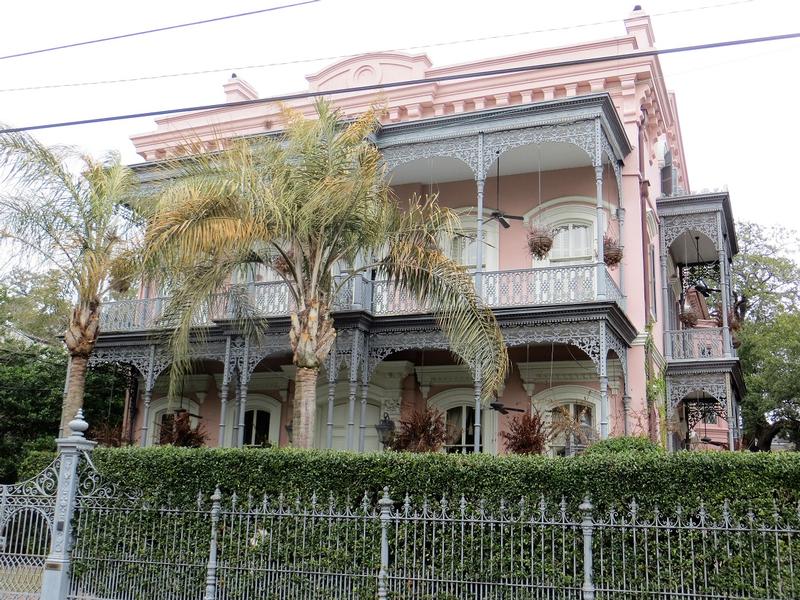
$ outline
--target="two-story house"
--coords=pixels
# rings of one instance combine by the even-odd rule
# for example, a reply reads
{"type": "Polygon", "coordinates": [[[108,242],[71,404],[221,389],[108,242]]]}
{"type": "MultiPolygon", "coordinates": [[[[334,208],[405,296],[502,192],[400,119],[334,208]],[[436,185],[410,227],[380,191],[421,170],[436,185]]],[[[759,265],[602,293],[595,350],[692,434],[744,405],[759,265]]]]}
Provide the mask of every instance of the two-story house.
{"type": "MultiPolygon", "coordinates": [[[[383,154],[397,197],[436,192],[441,203],[457,211],[469,236],[443,241],[444,250],[473,270],[479,294],[495,312],[509,349],[511,368],[495,409],[479,403],[481,383],[449,354],[447,344],[429,313],[382,281],[367,277],[356,280],[334,315],[339,335],[318,391],[317,447],[379,450],[376,424],[386,415],[395,422],[427,404],[444,412],[449,430],[448,451],[471,452],[479,439],[481,451],[503,452],[502,433],[519,411],[539,410],[548,419],[572,419],[585,434],[563,434],[550,441],[552,454],[569,453],[593,438],[640,434],[665,441],[669,447],[734,447],[739,436],[737,406],[743,385],[731,335],[729,268],[737,247],[728,193],[691,194],[675,96],[666,87],[658,57],[646,53],[655,43],[649,17],[637,9],[624,22],[625,34],[616,38],[436,68],[425,55],[378,53],[346,58],[307,78],[309,93],[328,95],[349,116],[379,101],[388,107],[375,141],[383,154]],[[533,256],[527,243],[530,231],[551,230],[553,247],[542,256],[533,256]],[[602,59],[637,52],[641,55],[623,59],[602,59]]],[[[139,379],[128,396],[124,426],[140,445],[157,444],[159,428],[172,409],[186,410],[205,427],[210,445],[289,444],[294,374],[287,336],[289,301],[285,285],[266,268],[247,285],[270,329],[260,341],[246,341],[223,315],[206,315],[207,334],[193,348],[194,368],[184,379],[180,400],[170,405],[165,397],[170,357],[163,339],[155,336],[164,299],[146,285],[137,299],[103,306],[102,333],[91,361],[132,364],[139,379]]],[[[186,153],[186,139],[199,140],[212,152],[221,137],[269,135],[281,130],[280,109],[273,103],[248,103],[158,119],[155,131],[131,137],[145,163],[136,167],[145,181],[158,161],[186,153]]],[[[228,103],[259,98],[250,85],[235,76],[223,86],[228,103]]],[[[312,116],[313,96],[289,101],[294,108],[312,116]]]]}

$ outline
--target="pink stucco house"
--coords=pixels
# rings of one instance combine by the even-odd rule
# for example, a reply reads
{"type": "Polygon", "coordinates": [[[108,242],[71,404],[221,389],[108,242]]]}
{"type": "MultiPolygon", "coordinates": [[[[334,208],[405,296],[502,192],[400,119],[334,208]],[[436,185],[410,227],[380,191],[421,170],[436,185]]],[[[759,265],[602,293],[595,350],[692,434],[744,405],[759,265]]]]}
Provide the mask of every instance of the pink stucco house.
{"type": "MultiPolygon", "coordinates": [[[[735,447],[739,437],[738,403],[743,386],[729,321],[731,298],[729,270],[737,245],[728,193],[691,193],[675,96],[666,88],[658,57],[648,56],[536,69],[532,65],[622,54],[653,48],[654,36],[649,17],[638,9],[624,20],[625,34],[616,38],[450,66],[433,66],[427,56],[380,52],[344,59],[307,78],[309,91],[322,93],[365,85],[371,89],[331,95],[344,114],[356,114],[378,100],[389,108],[375,142],[383,152],[398,197],[436,191],[442,203],[459,211],[463,226],[485,244],[454,240],[444,249],[473,270],[481,296],[496,311],[513,363],[498,402],[508,409],[539,410],[549,419],[568,413],[581,424],[587,438],[645,434],[673,449],[735,447]],[[553,249],[542,259],[532,258],[527,248],[527,231],[542,224],[556,231],[553,249]],[[603,236],[613,239],[622,251],[621,263],[607,267],[603,236]],[[461,79],[457,75],[520,67],[490,76],[461,79]],[[704,265],[706,279],[700,280],[695,265],[704,265]],[[374,86],[413,81],[376,90],[374,86]]],[[[427,404],[443,411],[452,430],[449,451],[472,451],[479,436],[483,452],[504,452],[502,433],[516,414],[475,404],[481,383],[452,358],[432,318],[384,282],[365,278],[357,281],[335,315],[339,337],[318,393],[317,446],[367,451],[380,449],[375,426],[385,413],[394,421],[427,404]]],[[[225,321],[209,315],[208,336],[195,348],[196,368],[184,381],[180,406],[204,424],[211,445],[288,444],[294,377],[286,335],[288,296],[281,282],[266,270],[248,285],[271,327],[261,344],[245,343],[225,321]]],[[[141,445],[153,444],[168,407],[165,395],[169,356],[152,331],[163,302],[156,289],[144,289],[139,300],[106,304],[94,361],[132,364],[139,379],[129,395],[125,427],[141,445]]],[[[137,151],[147,162],[137,168],[146,180],[151,163],[184,153],[186,139],[201,140],[212,151],[220,136],[260,136],[281,130],[279,107],[269,103],[235,104],[259,97],[243,79],[233,78],[223,85],[227,107],[158,119],[154,131],[131,137],[137,151]]],[[[550,453],[568,455],[587,441],[563,435],[551,442],[550,453]]],[[[313,98],[290,101],[295,108],[313,115],[313,98]]]]}

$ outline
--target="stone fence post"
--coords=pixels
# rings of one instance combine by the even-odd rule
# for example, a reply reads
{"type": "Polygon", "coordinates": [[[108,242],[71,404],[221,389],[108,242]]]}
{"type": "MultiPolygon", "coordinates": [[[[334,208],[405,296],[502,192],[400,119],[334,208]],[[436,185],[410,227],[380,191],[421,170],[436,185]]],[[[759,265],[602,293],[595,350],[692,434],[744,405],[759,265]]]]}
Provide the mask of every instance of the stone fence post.
{"type": "Polygon", "coordinates": [[[582,587],[582,600],[595,600],[595,589],[593,581],[593,548],[592,550],[594,522],[592,516],[593,507],[587,495],[579,506],[579,509],[583,515],[582,523],[583,537],[583,563],[584,579],[582,587]]]}
{"type": "Polygon", "coordinates": [[[79,481],[79,466],[82,453],[91,452],[97,443],[85,439],[84,433],[88,428],[88,423],[84,420],[82,410],[79,409],[74,419],[67,424],[71,435],[56,440],[60,460],[57,490],[55,500],[53,527],[51,533],[50,550],[46,560],[42,580],[41,600],[65,600],[69,591],[70,569],[70,552],[73,539],[72,521],[77,502],[77,496],[79,481]]]}
{"type": "Polygon", "coordinates": [[[211,517],[211,533],[209,553],[209,557],[207,565],[206,589],[204,597],[204,600],[216,600],[217,594],[217,558],[218,536],[218,526],[221,509],[220,501],[221,494],[218,486],[211,498],[212,504],[210,513],[211,517]]]}
{"type": "Polygon", "coordinates": [[[379,600],[386,600],[388,597],[388,591],[387,586],[389,562],[389,550],[388,533],[390,525],[393,502],[389,494],[389,488],[385,486],[382,497],[379,499],[381,531],[381,562],[378,577],[378,591],[377,595],[379,600]]]}

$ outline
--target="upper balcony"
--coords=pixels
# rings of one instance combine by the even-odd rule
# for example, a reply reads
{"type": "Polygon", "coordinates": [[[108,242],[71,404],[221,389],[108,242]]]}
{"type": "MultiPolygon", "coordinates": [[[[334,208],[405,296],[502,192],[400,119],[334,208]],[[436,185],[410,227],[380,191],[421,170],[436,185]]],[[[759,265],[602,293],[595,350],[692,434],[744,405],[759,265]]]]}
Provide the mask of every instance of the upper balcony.
{"type": "MultiPolygon", "coordinates": [[[[495,309],[568,305],[580,303],[612,302],[622,305],[622,293],[609,272],[603,268],[603,278],[598,287],[597,275],[598,271],[596,264],[584,264],[489,272],[481,273],[482,295],[485,304],[495,309]]],[[[334,303],[334,313],[362,311],[376,317],[425,314],[430,311],[388,280],[369,280],[363,277],[350,279],[334,303]]],[[[104,333],[119,333],[171,328],[170,323],[165,321],[164,314],[169,298],[158,297],[106,303],[102,306],[101,329],[104,333]]],[[[295,306],[286,282],[259,282],[244,287],[257,316],[265,319],[287,317],[295,306]]],[[[196,317],[195,324],[200,327],[228,321],[234,313],[233,304],[241,295],[228,291],[213,296],[204,311],[196,317]]]]}

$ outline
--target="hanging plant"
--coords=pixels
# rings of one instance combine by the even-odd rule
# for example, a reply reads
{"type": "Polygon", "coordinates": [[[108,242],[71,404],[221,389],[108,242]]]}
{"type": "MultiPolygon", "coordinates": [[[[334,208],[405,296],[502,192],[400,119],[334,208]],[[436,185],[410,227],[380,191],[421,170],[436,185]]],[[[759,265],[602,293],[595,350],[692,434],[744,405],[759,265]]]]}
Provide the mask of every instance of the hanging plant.
{"type": "Polygon", "coordinates": [[[607,266],[613,267],[619,264],[623,257],[623,252],[617,241],[608,236],[604,236],[603,241],[603,245],[604,261],[607,266]]]}
{"type": "Polygon", "coordinates": [[[552,228],[539,224],[532,224],[528,233],[528,247],[531,255],[539,260],[543,259],[552,248],[554,240],[554,234],[552,228]]]}
{"type": "Polygon", "coordinates": [[[685,325],[689,327],[694,327],[697,323],[699,319],[698,313],[692,308],[684,308],[681,312],[680,317],[680,321],[685,325]]]}

